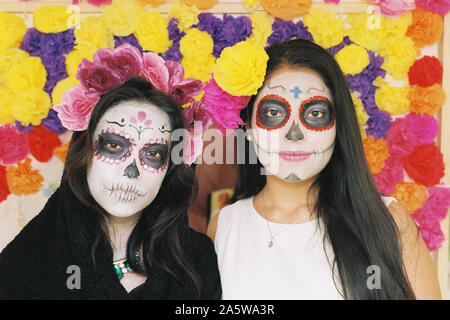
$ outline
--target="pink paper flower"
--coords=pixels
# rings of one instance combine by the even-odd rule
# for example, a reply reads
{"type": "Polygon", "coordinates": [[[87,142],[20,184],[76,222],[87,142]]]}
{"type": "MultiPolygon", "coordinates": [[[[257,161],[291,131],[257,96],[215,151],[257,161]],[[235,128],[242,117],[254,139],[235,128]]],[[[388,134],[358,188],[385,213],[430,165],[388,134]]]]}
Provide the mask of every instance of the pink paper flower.
{"type": "Polygon", "coordinates": [[[437,13],[443,16],[445,16],[450,10],[450,0],[415,0],[415,4],[423,9],[427,11],[431,11],[435,13],[437,13]]]}
{"type": "Polygon", "coordinates": [[[427,115],[421,115],[410,113],[405,118],[408,130],[410,131],[411,135],[407,135],[408,139],[413,139],[408,143],[411,145],[415,145],[428,144],[433,143],[436,136],[439,130],[439,126],[436,119],[434,117],[427,115]]]}
{"type": "Polygon", "coordinates": [[[123,83],[127,80],[140,74],[142,70],[143,66],[142,56],[139,50],[135,47],[127,43],[124,43],[118,47],[113,50],[109,49],[99,49],[95,54],[93,59],[95,63],[102,64],[108,66],[110,69],[119,74],[123,83]]]}
{"type": "Polygon", "coordinates": [[[341,1],[339,0],[324,0],[324,2],[329,3],[331,3],[329,2],[337,4],[341,1]]]}
{"type": "Polygon", "coordinates": [[[106,92],[110,89],[120,84],[122,80],[120,75],[105,65],[97,63],[94,63],[84,58],[80,64],[76,76],[77,78],[86,90],[85,94],[91,97],[97,96],[102,94],[106,92]]]}
{"type": "Polygon", "coordinates": [[[392,123],[386,135],[387,144],[388,144],[389,153],[393,156],[402,158],[407,156],[411,153],[414,148],[416,144],[413,138],[413,133],[409,129],[407,121],[403,118],[398,118],[392,123]]]}
{"type": "Polygon", "coordinates": [[[207,107],[207,111],[213,120],[217,129],[225,136],[227,129],[236,129],[239,125],[244,123],[240,117],[240,111],[245,108],[251,96],[233,96],[220,88],[213,77],[205,86],[205,93],[201,100],[207,107]]]}
{"type": "Polygon", "coordinates": [[[169,84],[168,86],[169,78],[169,72],[165,64],[166,63],[164,59],[158,55],[152,52],[147,52],[143,54],[143,76],[150,82],[151,82],[156,89],[162,91],[167,94],[169,91],[169,84]]]}
{"type": "Polygon", "coordinates": [[[8,124],[10,125],[0,126],[0,163],[7,165],[13,164],[26,158],[29,153],[27,132],[19,132],[14,124],[8,124]]]}
{"type": "Polygon", "coordinates": [[[404,175],[402,166],[403,162],[401,158],[391,156],[384,161],[385,165],[381,172],[377,174],[373,175],[374,180],[379,191],[385,195],[389,195],[393,193],[395,189],[395,185],[403,180],[404,175]]]}
{"type": "Polygon", "coordinates": [[[420,225],[418,226],[419,232],[424,240],[425,243],[429,251],[433,251],[440,248],[445,238],[439,223],[436,222],[434,223],[424,225],[420,225]]]}
{"type": "Polygon", "coordinates": [[[198,79],[188,78],[184,80],[184,69],[182,65],[178,62],[169,60],[165,64],[168,70],[169,74],[169,80],[168,85],[169,89],[169,93],[172,97],[178,104],[183,105],[194,101],[194,97],[200,94],[202,90],[202,81],[198,79]]]}
{"type": "Polygon", "coordinates": [[[58,116],[64,126],[70,130],[77,131],[84,131],[88,126],[92,111],[99,99],[99,96],[88,96],[82,85],[77,85],[65,91],[62,96],[62,104],[54,105],[52,108],[58,112],[58,116]]]}
{"type": "Polygon", "coordinates": [[[395,18],[399,16],[408,11],[414,10],[416,6],[415,5],[414,0],[370,0],[371,3],[375,5],[379,8],[379,12],[380,14],[389,18],[395,18]]]}
{"type": "MultiPolygon", "coordinates": [[[[446,216],[450,205],[450,188],[441,186],[435,186],[427,189],[428,195],[429,195],[427,199],[423,205],[421,209],[429,213],[429,216],[435,221],[439,221],[443,220],[446,216]]],[[[418,216],[422,213],[416,211],[418,216]]]]}

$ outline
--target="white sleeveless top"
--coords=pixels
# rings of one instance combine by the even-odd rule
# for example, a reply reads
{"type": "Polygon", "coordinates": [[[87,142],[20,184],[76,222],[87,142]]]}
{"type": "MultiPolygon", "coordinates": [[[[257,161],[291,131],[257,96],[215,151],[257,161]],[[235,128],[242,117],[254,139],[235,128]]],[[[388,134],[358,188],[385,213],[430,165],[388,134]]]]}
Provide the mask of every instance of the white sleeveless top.
{"type": "MultiPolygon", "coordinates": [[[[222,287],[222,299],[286,300],[317,299],[343,299],[338,290],[341,290],[340,281],[336,278],[336,287],[333,281],[331,266],[334,257],[331,245],[326,241],[324,250],[323,241],[323,228],[319,226],[319,218],[300,224],[282,224],[269,222],[271,231],[274,236],[272,248],[267,246],[270,238],[266,219],[259,215],[253,204],[254,196],[237,202],[222,209],[219,215],[214,244],[217,255],[222,287]],[[329,264],[326,254],[328,254],[329,264]]],[[[391,197],[382,197],[387,207],[395,199],[391,197]]],[[[336,269],[335,277],[339,276],[336,269]]]]}

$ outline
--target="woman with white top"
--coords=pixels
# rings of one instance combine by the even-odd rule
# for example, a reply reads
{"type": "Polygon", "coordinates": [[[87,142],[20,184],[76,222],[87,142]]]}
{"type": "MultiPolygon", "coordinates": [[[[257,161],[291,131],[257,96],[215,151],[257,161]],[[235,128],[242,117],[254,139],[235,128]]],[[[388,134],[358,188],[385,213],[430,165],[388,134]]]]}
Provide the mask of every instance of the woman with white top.
{"type": "Polygon", "coordinates": [[[326,50],[307,40],[298,39],[274,45],[266,50],[269,57],[264,84],[241,113],[246,124],[247,138],[257,154],[257,164],[247,163],[240,168],[240,181],[235,196],[238,201],[222,209],[209,224],[208,234],[215,243],[222,285],[223,299],[440,299],[440,291],[436,272],[429,254],[414,222],[404,208],[392,198],[381,196],[377,190],[365,160],[359,126],[348,86],[339,66],[326,50]]]}

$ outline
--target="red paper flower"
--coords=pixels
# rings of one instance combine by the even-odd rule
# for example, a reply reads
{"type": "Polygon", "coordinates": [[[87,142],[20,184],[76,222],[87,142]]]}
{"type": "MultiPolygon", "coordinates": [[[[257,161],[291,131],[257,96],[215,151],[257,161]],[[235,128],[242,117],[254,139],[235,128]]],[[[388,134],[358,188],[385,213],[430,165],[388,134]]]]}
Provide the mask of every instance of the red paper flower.
{"type": "Polygon", "coordinates": [[[4,166],[0,166],[0,202],[5,201],[8,196],[10,193],[6,177],[6,169],[4,166]]]}
{"type": "Polygon", "coordinates": [[[404,168],[408,175],[417,182],[429,187],[440,183],[440,179],[444,176],[444,169],[443,156],[438,147],[434,144],[428,144],[426,145],[417,146],[409,156],[405,158],[404,168]]]}
{"type": "Polygon", "coordinates": [[[426,87],[431,86],[435,84],[442,84],[443,68],[440,62],[436,57],[432,56],[424,56],[424,57],[416,61],[410,69],[408,74],[409,76],[409,81],[410,85],[418,85],[422,87],[426,87]]]}
{"type": "Polygon", "coordinates": [[[52,158],[53,154],[53,150],[62,144],[58,137],[58,134],[46,129],[42,124],[32,130],[28,135],[28,139],[29,147],[31,153],[35,159],[41,162],[47,162],[52,158]]]}

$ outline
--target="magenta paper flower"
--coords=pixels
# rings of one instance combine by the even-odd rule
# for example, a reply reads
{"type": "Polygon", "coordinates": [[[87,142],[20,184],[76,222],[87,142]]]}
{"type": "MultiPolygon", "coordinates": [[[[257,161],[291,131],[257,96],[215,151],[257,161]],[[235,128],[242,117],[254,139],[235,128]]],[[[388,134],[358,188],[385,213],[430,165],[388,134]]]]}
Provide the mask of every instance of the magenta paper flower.
{"type": "Polygon", "coordinates": [[[121,83],[121,76],[116,72],[111,69],[107,66],[102,64],[94,63],[84,58],[80,64],[77,72],[76,77],[80,82],[81,84],[86,90],[85,94],[91,97],[94,97],[102,94],[121,83]]]}
{"type": "Polygon", "coordinates": [[[381,172],[373,175],[373,178],[379,191],[385,195],[389,195],[393,193],[395,189],[395,185],[403,180],[404,176],[403,167],[403,160],[400,158],[392,156],[385,160],[385,165],[381,172]]]}
{"type": "Polygon", "coordinates": [[[0,163],[6,165],[13,164],[26,158],[29,153],[28,142],[28,137],[26,132],[19,132],[14,124],[8,124],[10,125],[0,126],[0,163]]]}
{"type": "Polygon", "coordinates": [[[99,49],[95,54],[93,60],[95,64],[101,64],[106,66],[110,69],[117,73],[121,78],[121,82],[125,82],[127,80],[140,74],[143,68],[143,63],[142,56],[139,50],[135,47],[127,43],[125,43],[114,49],[99,49]]]}
{"type": "Polygon", "coordinates": [[[413,145],[417,145],[428,144],[433,143],[436,136],[439,130],[439,126],[436,119],[434,117],[427,115],[421,115],[410,113],[404,118],[407,125],[408,130],[412,134],[407,136],[412,140],[409,144],[413,145]]]}
{"type": "Polygon", "coordinates": [[[395,18],[399,16],[408,11],[414,10],[416,6],[415,5],[414,0],[370,0],[370,2],[378,7],[380,11],[380,14],[389,18],[395,18]]]}
{"type": "Polygon", "coordinates": [[[62,96],[62,104],[54,105],[52,108],[58,112],[58,116],[62,123],[67,129],[75,131],[84,131],[88,126],[92,111],[99,99],[99,96],[87,96],[84,89],[81,85],[77,85],[65,91],[62,96]]]}
{"type": "Polygon", "coordinates": [[[415,0],[415,4],[423,9],[427,11],[432,11],[432,12],[440,14],[441,16],[445,16],[450,10],[450,0],[415,0]]]}
{"type": "Polygon", "coordinates": [[[240,111],[245,108],[251,96],[234,96],[221,89],[216,82],[213,77],[205,86],[205,93],[201,100],[207,107],[207,110],[214,122],[217,129],[224,135],[227,133],[227,129],[236,129],[239,125],[244,123],[240,117],[240,111]]]}
{"type": "Polygon", "coordinates": [[[184,80],[184,69],[182,65],[178,62],[169,60],[165,64],[167,68],[169,73],[169,77],[168,86],[169,93],[172,97],[178,104],[183,105],[194,101],[194,97],[200,94],[202,90],[202,81],[198,79],[188,78],[184,80]]]}
{"type": "Polygon", "coordinates": [[[143,54],[143,69],[142,73],[145,78],[150,82],[151,82],[156,89],[162,91],[167,94],[169,91],[169,72],[166,66],[166,62],[163,58],[156,54],[152,52],[147,52],[143,54]]]}

